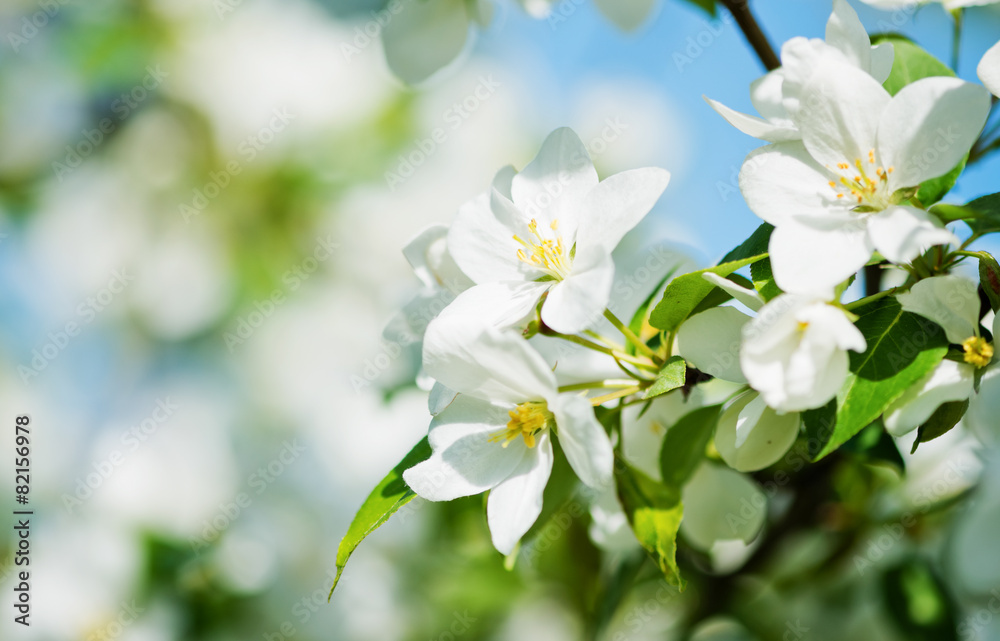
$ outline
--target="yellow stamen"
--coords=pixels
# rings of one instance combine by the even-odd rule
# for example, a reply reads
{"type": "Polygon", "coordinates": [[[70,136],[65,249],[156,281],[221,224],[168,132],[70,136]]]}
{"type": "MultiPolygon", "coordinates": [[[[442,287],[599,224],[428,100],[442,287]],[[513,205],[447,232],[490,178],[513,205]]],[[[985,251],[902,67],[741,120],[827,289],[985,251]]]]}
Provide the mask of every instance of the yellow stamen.
{"type": "Polygon", "coordinates": [[[978,368],[986,367],[992,360],[994,353],[994,347],[983,338],[974,336],[965,340],[962,344],[965,353],[964,358],[965,362],[970,364],[978,368]]]}
{"type": "Polygon", "coordinates": [[[510,420],[507,424],[506,428],[491,435],[489,442],[498,442],[503,441],[502,447],[506,448],[512,441],[516,440],[519,436],[523,438],[527,448],[533,448],[536,444],[536,436],[554,424],[554,416],[548,409],[545,401],[519,403],[514,409],[509,411],[510,420]]]}
{"type": "MultiPolygon", "coordinates": [[[[571,262],[568,256],[562,237],[556,234],[554,239],[544,237],[538,230],[538,224],[536,219],[532,219],[527,227],[534,237],[529,242],[514,234],[513,239],[524,248],[517,251],[518,259],[558,280],[565,278],[569,273],[571,262]]],[[[558,220],[553,220],[549,227],[555,232],[558,228],[558,220]]]]}

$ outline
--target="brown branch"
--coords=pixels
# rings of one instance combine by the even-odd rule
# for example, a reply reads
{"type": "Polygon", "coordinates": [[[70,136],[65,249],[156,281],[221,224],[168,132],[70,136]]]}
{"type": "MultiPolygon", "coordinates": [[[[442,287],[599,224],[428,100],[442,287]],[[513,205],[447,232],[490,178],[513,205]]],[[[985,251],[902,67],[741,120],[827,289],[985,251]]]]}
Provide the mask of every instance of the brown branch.
{"type": "Polygon", "coordinates": [[[762,31],[750,9],[748,0],[718,0],[731,13],[761,62],[768,71],[774,70],[781,66],[780,60],[770,43],[766,35],[762,31]]]}

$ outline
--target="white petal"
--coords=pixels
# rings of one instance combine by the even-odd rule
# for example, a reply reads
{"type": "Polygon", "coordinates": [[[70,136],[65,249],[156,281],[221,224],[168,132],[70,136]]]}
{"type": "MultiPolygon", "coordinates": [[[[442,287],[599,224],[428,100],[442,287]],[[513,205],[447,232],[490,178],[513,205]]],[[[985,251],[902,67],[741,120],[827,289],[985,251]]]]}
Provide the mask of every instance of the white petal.
{"type": "Polygon", "coordinates": [[[776,284],[784,291],[803,294],[814,294],[818,297],[827,298],[832,296],[833,288],[863,267],[871,256],[873,248],[863,226],[851,226],[836,230],[820,230],[803,224],[789,223],[776,228],[772,234],[769,243],[770,260],[776,284]]]}
{"type": "Polygon", "coordinates": [[[694,315],[681,325],[677,338],[678,351],[687,360],[700,370],[717,378],[733,382],[747,382],[740,368],[739,357],[743,328],[751,319],[747,315],[732,307],[716,307],[694,315]]]}
{"type": "Polygon", "coordinates": [[[598,182],[598,177],[586,148],[575,132],[568,128],[560,128],[552,132],[545,140],[537,156],[519,173],[513,177],[511,188],[512,200],[521,212],[547,226],[554,220],[559,220],[561,227],[575,229],[584,197],[598,182]]]}
{"type": "Polygon", "coordinates": [[[882,84],[889,78],[894,61],[894,48],[891,43],[885,42],[871,47],[871,64],[870,73],[876,81],[882,84]]]}
{"type": "Polygon", "coordinates": [[[723,413],[716,430],[715,439],[716,448],[729,466],[739,471],[746,472],[760,470],[776,463],[794,443],[799,431],[800,415],[796,413],[779,414],[767,406],[756,392],[750,391],[736,399],[723,413]]]}
{"type": "Polygon", "coordinates": [[[410,2],[385,25],[383,32],[383,41],[387,63],[394,74],[408,84],[419,83],[456,58],[463,49],[469,33],[469,18],[464,6],[464,0],[438,0],[431,2],[410,2]]]}
{"type": "Polygon", "coordinates": [[[784,71],[780,68],[769,72],[751,83],[750,88],[750,96],[753,106],[764,119],[777,125],[782,125],[792,129],[796,129],[783,103],[783,97],[784,71]]]}
{"type": "Polygon", "coordinates": [[[767,511],[767,501],[765,496],[754,482],[746,476],[726,467],[706,462],[699,467],[683,490],[684,518],[681,523],[681,533],[687,541],[700,550],[709,551],[716,541],[739,539],[748,543],[756,537],[764,523],[767,511]]]}
{"type": "Polygon", "coordinates": [[[432,457],[403,472],[404,481],[420,496],[430,501],[445,501],[464,496],[477,494],[492,488],[509,476],[525,456],[528,449],[520,439],[513,441],[505,448],[499,443],[490,443],[490,436],[504,428],[508,414],[503,407],[461,394],[451,405],[432,420],[428,436],[432,449],[432,457]]]}
{"type": "Polygon", "coordinates": [[[785,142],[757,148],[747,156],[740,171],[739,182],[740,189],[751,210],[759,217],[777,227],[796,219],[822,220],[847,215],[850,209],[837,199],[837,192],[828,185],[832,175],[814,160],[801,142],[785,142]]]}
{"type": "Polygon", "coordinates": [[[610,299],[610,293],[614,278],[614,264],[611,256],[598,247],[593,247],[588,250],[582,250],[576,255],[570,276],[554,285],[542,307],[541,316],[546,325],[558,332],[568,334],[575,334],[593,326],[602,319],[604,311],[610,299]]]}
{"type": "Polygon", "coordinates": [[[591,189],[584,200],[576,235],[577,253],[592,247],[601,247],[608,255],[615,249],[624,235],[638,224],[654,206],[669,182],[670,173],[660,168],[643,168],[621,172],[606,179],[591,189]]]}
{"type": "Polygon", "coordinates": [[[404,256],[413,269],[415,274],[423,284],[429,287],[439,286],[438,282],[428,265],[428,251],[433,244],[442,240],[446,240],[448,229],[447,225],[435,224],[422,230],[405,245],[403,249],[404,256]]]}
{"type": "Polygon", "coordinates": [[[842,51],[849,60],[862,70],[867,71],[871,68],[871,43],[868,35],[857,14],[846,0],[833,0],[833,11],[827,23],[825,37],[826,42],[842,51]]]}
{"type": "Polygon", "coordinates": [[[458,396],[457,392],[443,385],[439,382],[434,382],[428,396],[428,408],[429,412],[432,416],[436,416],[449,406],[458,396]]]}
{"type": "Polygon", "coordinates": [[[721,288],[731,295],[738,301],[753,311],[757,311],[766,303],[761,295],[754,289],[744,287],[728,279],[711,272],[707,272],[703,274],[703,278],[714,285],[721,288]]]}
{"type": "Polygon", "coordinates": [[[940,362],[938,366],[905,391],[903,395],[891,404],[884,413],[884,421],[887,431],[894,436],[901,436],[915,429],[929,419],[936,409],[943,403],[968,399],[973,392],[974,366],[964,363],[959,363],[946,359],[940,362]]]}
{"type": "Polygon", "coordinates": [[[983,87],[954,78],[933,77],[922,79],[906,86],[895,95],[881,117],[878,134],[878,154],[885,167],[894,167],[889,176],[889,187],[893,190],[913,186],[951,171],[967,154],[982,130],[991,107],[990,95],[983,87]]]}
{"type": "Polygon", "coordinates": [[[487,517],[494,547],[503,554],[509,554],[520,539],[530,528],[541,512],[543,500],[543,493],[551,472],[553,461],[552,445],[548,433],[543,433],[538,439],[535,448],[526,448],[526,454],[512,473],[491,491],[487,504],[487,517]]]}
{"type": "Polygon", "coordinates": [[[614,459],[611,443],[603,427],[597,420],[589,400],[585,397],[573,394],[561,394],[550,407],[556,419],[558,441],[562,447],[570,464],[582,482],[593,488],[601,488],[611,483],[614,459]]]}
{"type": "Polygon", "coordinates": [[[623,31],[633,31],[644,22],[651,12],[654,5],[654,0],[595,0],[595,4],[603,15],[623,31]]]}
{"type": "Polygon", "coordinates": [[[414,237],[403,249],[403,254],[424,286],[444,288],[456,294],[472,286],[472,281],[461,271],[448,250],[447,243],[448,225],[436,224],[426,228],[414,237]]]}
{"type": "MultiPolygon", "coordinates": [[[[494,282],[475,286],[459,294],[438,316],[448,319],[456,318],[460,321],[483,325],[488,325],[501,329],[521,326],[532,315],[538,302],[551,283],[519,282],[494,282]]],[[[442,301],[437,300],[438,310],[442,301]]]]}
{"type": "Polygon", "coordinates": [[[829,73],[829,64],[853,67],[852,62],[838,49],[818,38],[808,39],[801,37],[793,37],[782,45],[781,55],[783,75],[782,92],[782,103],[790,118],[795,122],[802,107],[801,102],[802,94],[805,87],[817,73],[829,73]]]}
{"type": "Polygon", "coordinates": [[[1000,96],[1000,41],[988,50],[981,60],[977,68],[977,73],[979,77],[988,90],[996,96],[1000,96]]]}
{"type": "MultiPolygon", "coordinates": [[[[996,544],[997,533],[1000,529],[1000,497],[995,488],[986,486],[981,488],[968,510],[958,515],[954,524],[954,534],[950,544],[952,552],[950,572],[966,594],[970,592],[981,594],[983,602],[994,600],[996,587],[1000,582],[1000,557],[997,553],[996,544]]],[[[971,625],[975,626],[973,634],[980,639],[995,639],[997,630],[995,623],[991,631],[989,627],[981,633],[978,617],[971,625]]],[[[996,620],[991,611],[982,606],[969,616],[977,616],[981,612],[991,612],[989,619],[996,620]]],[[[987,625],[992,621],[986,620],[987,625]]]]}
{"type": "Polygon", "coordinates": [[[743,372],[752,387],[760,392],[769,406],[779,411],[800,411],[821,406],[836,394],[848,374],[848,359],[845,349],[864,350],[864,338],[841,310],[825,303],[785,294],[771,301],[745,329],[740,361],[743,372]]]}
{"type": "Polygon", "coordinates": [[[770,142],[781,142],[797,140],[801,137],[796,127],[790,124],[775,124],[760,117],[746,114],[736,111],[719,102],[703,96],[705,100],[710,106],[733,126],[740,131],[753,137],[770,142]]]}
{"type": "Polygon", "coordinates": [[[554,376],[545,361],[517,334],[483,326],[472,321],[461,322],[459,317],[452,317],[446,323],[440,316],[428,328],[425,338],[423,356],[424,369],[432,377],[456,391],[483,399],[518,403],[555,397],[556,384],[554,376]]]}
{"type": "Polygon", "coordinates": [[[533,18],[540,19],[548,17],[551,13],[553,0],[519,0],[519,2],[527,13],[533,18]]]}
{"type": "Polygon", "coordinates": [[[866,72],[828,55],[822,59],[811,79],[804,85],[800,99],[802,105],[797,116],[797,120],[805,146],[816,161],[836,172],[837,164],[846,163],[851,167],[842,174],[852,179],[855,160],[868,158],[869,151],[875,149],[880,117],[890,103],[891,97],[885,89],[866,72]]]}
{"type": "Polygon", "coordinates": [[[980,383],[980,391],[971,397],[969,408],[963,420],[966,425],[973,431],[980,440],[995,450],[1000,443],[1000,423],[997,419],[1000,414],[1000,366],[995,364],[986,370],[980,383]]]}
{"type": "Polygon", "coordinates": [[[873,215],[868,219],[868,233],[874,247],[884,256],[893,263],[902,264],[908,263],[934,245],[952,244],[958,246],[960,241],[952,232],[942,227],[938,221],[923,210],[908,206],[895,206],[873,215]]]}
{"type": "Polygon", "coordinates": [[[971,337],[978,336],[980,303],[977,286],[972,280],[956,275],[946,275],[924,279],[913,285],[910,291],[899,295],[898,300],[904,310],[920,315],[933,321],[943,328],[950,343],[959,344],[971,337]]]}
{"type": "Polygon", "coordinates": [[[522,281],[526,279],[524,265],[519,259],[517,253],[521,246],[512,238],[515,232],[498,220],[491,207],[489,194],[483,194],[461,206],[448,233],[448,250],[461,270],[478,284],[497,281],[522,281]]]}

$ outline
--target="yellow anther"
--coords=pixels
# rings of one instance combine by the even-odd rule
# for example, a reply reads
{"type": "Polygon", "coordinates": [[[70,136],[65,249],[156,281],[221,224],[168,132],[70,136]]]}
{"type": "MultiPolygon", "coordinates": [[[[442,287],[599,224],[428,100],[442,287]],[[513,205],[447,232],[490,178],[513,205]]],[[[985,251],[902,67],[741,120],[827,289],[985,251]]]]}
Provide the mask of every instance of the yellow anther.
{"type": "Polygon", "coordinates": [[[548,410],[546,401],[521,403],[508,412],[510,419],[505,429],[492,434],[489,440],[491,442],[498,442],[503,441],[502,446],[505,448],[520,436],[524,441],[527,447],[532,448],[536,445],[536,436],[554,424],[554,415],[548,410]]]}
{"type": "Polygon", "coordinates": [[[869,162],[873,164],[875,163],[874,149],[872,149],[868,152],[869,162]]]}
{"type": "Polygon", "coordinates": [[[979,368],[986,367],[992,360],[994,353],[994,347],[983,338],[974,336],[967,339],[962,343],[964,351],[964,358],[965,362],[979,368]]]}
{"type": "Polygon", "coordinates": [[[551,222],[550,227],[553,231],[557,231],[558,229],[559,223],[558,219],[555,219],[551,222]]]}

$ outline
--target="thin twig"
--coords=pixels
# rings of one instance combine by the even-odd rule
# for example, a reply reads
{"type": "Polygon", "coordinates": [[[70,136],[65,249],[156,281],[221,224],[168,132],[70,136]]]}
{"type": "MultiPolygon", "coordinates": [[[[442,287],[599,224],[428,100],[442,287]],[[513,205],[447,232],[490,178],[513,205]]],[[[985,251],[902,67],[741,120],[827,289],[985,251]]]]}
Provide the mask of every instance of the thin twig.
{"type": "Polygon", "coordinates": [[[760,61],[769,72],[782,66],[780,60],[766,36],[761,29],[750,9],[748,0],[719,0],[733,16],[748,42],[753,48],[760,61]]]}

